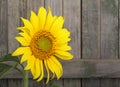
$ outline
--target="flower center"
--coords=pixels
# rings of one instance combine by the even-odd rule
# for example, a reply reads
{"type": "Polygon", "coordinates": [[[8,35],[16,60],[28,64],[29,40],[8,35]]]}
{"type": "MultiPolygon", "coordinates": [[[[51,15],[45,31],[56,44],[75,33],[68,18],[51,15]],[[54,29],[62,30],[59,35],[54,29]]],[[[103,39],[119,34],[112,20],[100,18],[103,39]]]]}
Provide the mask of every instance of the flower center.
{"type": "Polygon", "coordinates": [[[37,43],[40,50],[47,52],[51,49],[52,45],[51,41],[47,38],[45,37],[40,37],[40,39],[38,39],[37,43]]]}
{"type": "Polygon", "coordinates": [[[30,47],[33,55],[37,58],[42,59],[46,59],[53,55],[54,55],[55,49],[55,42],[56,42],[55,38],[50,32],[44,31],[40,31],[34,34],[32,39],[31,40],[30,47]]]}

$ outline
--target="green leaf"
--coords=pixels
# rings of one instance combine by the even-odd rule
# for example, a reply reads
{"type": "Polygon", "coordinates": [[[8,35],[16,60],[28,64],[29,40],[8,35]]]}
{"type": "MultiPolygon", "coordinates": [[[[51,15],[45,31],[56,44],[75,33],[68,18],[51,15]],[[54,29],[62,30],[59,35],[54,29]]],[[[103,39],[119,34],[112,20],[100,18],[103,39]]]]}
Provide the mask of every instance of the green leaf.
{"type": "Polygon", "coordinates": [[[0,63],[0,79],[10,72],[14,69],[16,65],[13,66],[2,63],[0,63]]]}
{"type": "Polygon", "coordinates": [[[17,56],[12,56],[11,54],[7,54],[9,55],[6,55],[1,58],[0,57],[0,62],[10,61],[14,61],[18,63],[19,63],[19,60],[17,56]]]}

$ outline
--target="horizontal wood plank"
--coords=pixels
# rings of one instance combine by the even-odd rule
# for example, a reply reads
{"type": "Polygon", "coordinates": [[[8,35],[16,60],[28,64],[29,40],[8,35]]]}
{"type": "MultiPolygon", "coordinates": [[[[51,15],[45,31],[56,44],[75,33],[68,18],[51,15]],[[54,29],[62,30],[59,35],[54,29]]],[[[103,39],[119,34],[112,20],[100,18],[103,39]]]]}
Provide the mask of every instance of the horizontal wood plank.
{"type": "MultiPolygon", "coordinates": [[[[120,60],[118,59],[112,59],[108,60],[102,59],[103,60],[98,59],[94,60],[96,59],[91,60],[89,59],[74,59],[76,60],[68,61],[62,61],[64,72],[62,79],[63,78],[119,78],[120,76],[120,60]]],[[[21,77],[17,71],[15,71],[11,73],[5,77],[3,78],[21,78],[21,77]]],[[[30,78],[32,77],[30,74],[30,78]]]]}

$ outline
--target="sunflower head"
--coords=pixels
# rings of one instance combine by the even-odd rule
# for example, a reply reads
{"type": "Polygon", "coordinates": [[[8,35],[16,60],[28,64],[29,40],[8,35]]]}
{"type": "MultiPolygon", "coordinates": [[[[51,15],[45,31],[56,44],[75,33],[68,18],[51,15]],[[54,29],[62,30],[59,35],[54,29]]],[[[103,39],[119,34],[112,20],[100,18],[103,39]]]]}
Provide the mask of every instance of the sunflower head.
{"type": "Polygon", "coordinates": [[[44,75],[44,65],[45,65],[47,73],[47,80],[46,82],[47,84],[51,76],[52,73],[53,75],[52,79],[56,74],[57,79],[58,79],[62,76],[63,72],[62,66],[60,62],[56,59],[59,58],[65,60],[69,60],[73,58],[73,54],[72,56],[68,51],[72,49],[71,48],[68,44],[68,43],[71,39],[70,36],[70,32],[65,28],[63,28],[64,20],[65,19],[61,16],[53,16],[51,11],[49,7],[49,9],[48,14],[44,7],[40,7],[38,13],[39,14],[37,14],[32,11],[31,12],[30,20],[24,19],[26,18],[21,18],[24,24],[24,26],[20,27],[18,27],[18,30],[21,30],[21,32],[19,32],[19,36],[16,37],[16,40],[22,45],[16,49],[13,53],[12,55],[15,56],[21,55],[22,53],[21,63],[25,62],[26,61],[27,63],[24,69],[26,70],[30,70],[33,76],[33,78],[37,80],[37,81],[41,81],[43,79],[44,75]]]}

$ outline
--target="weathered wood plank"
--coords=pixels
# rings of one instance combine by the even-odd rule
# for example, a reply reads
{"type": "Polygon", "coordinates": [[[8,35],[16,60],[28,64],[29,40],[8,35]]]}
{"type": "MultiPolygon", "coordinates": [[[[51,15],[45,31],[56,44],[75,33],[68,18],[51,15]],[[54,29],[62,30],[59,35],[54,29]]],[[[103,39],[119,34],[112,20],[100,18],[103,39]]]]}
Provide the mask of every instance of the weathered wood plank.
{"type": "Polygon", "coordinates": [[[23,80],[21,79],[8,79],[8,86],[3,86],[6,87],[23,87],[24,85],[23,84],[23,80]]]}
{"type": "MultiPolygon", "coordinates": [[[[89,58],[87,59],[93,58],[97,59],[100,58],[100,2],[99,4],[100,0],[82,0],[82,58],[84,59],[89,58]]],[[[99,79],[94,79],[91,78],[87,79],[82,79],[82,87],[99,87],[99,79]]],[[[92,70],[97,71],[95,70],[94,69],[94,65],[90,68],[89,66],[89,70],[87,72],[88,74],[92,72],[92,70]]]]}
{"type": "Polygon", "coordinates": [[[8,80],[6,79],[0,79],[0,87],[8,87],[8,80]]]}
{"type": "Polygon", "coordinates": [[[62,0],[45,0],[45,6],[47,10],[49,5],[50,6],[52,11],[53,15],[58,15],[56,16],[62,15],[62,0]]]}
{"type": "MultiPolygon", "coordinates": [[[[63,86],[65,84],[63,83],[63,79],[60,79],[58,80],[55,78],[54,79],[50,80],[50,82],[48,84],[47,83],[45,87],[52,87],[52,86],[54,87],[53,85],[59,85],[60,87],[65,87],[63,86]]],[[[45,81],[46,81],[46,80],[45,81]]],[[[56,86],[55,87],[56,87],[56,86]]]]}
{"type": "Polygon", "coordinates": [[[81,51],[81,41],[80,43],[81,39],[81,35],[80,37],[81,32],[80,34],[81,30],[80,26],[81,27],[80,25],[81,21],[80,16],[80,12],[81,8],[79,7],[81,7],[80,2],[82,1],[78,0],[74,0],[74,2],[73,4],[73,0],[63,0],[63,15],[65,18],[65,27],[69,29],[71,33],[71,37],[72,39],[70,44],[72,47],[72,53],[74,56],[74,58],[81,58],[81,53],[80,55],[81,51]]]}
{"type": "MultiPolygon", "coordinates": [[[[118,58],[119,48],[119,42],[118,44],[119,39],[118,32],[119,34],[118,25],[118,0],[101,0],[101,58],[103,59],[107,58],[108,59],[115,57],[113,58],[118,58]]],[[[117,80],[113,79],[102,79],[101,82],[101,87],[117,87],[117,80]]]]}
{"type": "Polygon", "coordinates": [[[101,1],[97,0],[83,0],[82,3],[82,57],[85,58],[91,58],[89,57],[93,58],[96,57],[94,58],[99,58],[100,56],[100,17],[99,19],[100,14],[99,3],[101,1]]]}
{"type": "Polygon", "coordinates": [[[64,63],[63,68],[64,66],[64,72],[65,70],[63,77],[66,78],[90,78],[95,77],[98,78],[96,77],[106,78],[104,77],[109,78],[116,78],[114,77],[119,78],[120,76],[120,68],[119,70],[120,64],[120,60],[113,60],[115,59],[107,60],[94,60],[96,59],[92,60],[83,60],[83,59],[79,61],[76,60],[67,62],[68,63],[64,63]],[[69,66],[71,66],[70,68],[69,70],[69,66]],[[67,73],[65,72],[69,72],[69,74],[67,73]]]}
{"type": "MultiPolygon", "coordinates": [[[[119,43],[118,41],[119,45],[119,52],[118,50],[119,53],[118,58],[120,58],[120,0],[118,0],[118,26],[119,38],[119,43]]],[[[118,79],[117,82],[118,82],[117,86],[119,87],[120,85],[120,79],[118,79]]]]}
{"type": "Polygon", "coordinates": [[[7,54],[8,48],[7,50],[8,44],[8,40],[7,36],[8,32],[7,28],[8,28],[7,22],[8,18],[7,11],[8,11],[7,4],[8,3],[7,0],[0,0],[0,57],[3,55],[7,54]]]}
{"type": "Polygon", "coordinates": [[[39,82],[36,81],[32,79],[29,79],[29,87],[46,87],[45,84],[44,80],[43,80],[39,82]]]}
{"type": "MultiPolygon", "coordinates": [[[[87,59],[89,60],[85,59],[87,60],[83,59],[79,60],[76,59],[71,61],[62,62],[63,64],[64,73],[62,78],[101,78],[99,77],[104,78],[119,78],[120,76],[120,60],[118,59],[102,60],[96,59],[98,60],[92,59],[94,60],[89,59],[91,60],[87,59]]],[[[13,73],[6,76],[5,79],[6,77],[9,78],[21,78],[21,77],[17,71],[14,71],[13,73]]]]}
{"type": "MultiPolygon", "coordinates": [[[[71,31],[71,35],[72,41],[71,39],[70,45],[72,46],[72,50],[71,52],[74,56],[74,58],[81,58],[81,17],[80,19],[81,15],[81,0],[73,0],[75,1],[71,0],[63,0],[63,15],[65,18],[65,27],[69,29],[71,31]]],[[[73,79],[65,79],[64,82],[64,87],[82,87],[78,84],[81,84],[81,80],[80,82],[81,79],[75,79],[77,80],[73,79]]],[[[68,72],[64,70],[64,73],[68,73],[68,72]]],[[[72,68],[67,68],[70,69],[72,68]]]]}
{"type": "Polygon", "coordinates": [[[44,6],[44,0],[27,0],[27,5],[26,3],[27,9],[27,18],[30,18],[30,14],[31,10],[35,11],[37,14],[40,6],[44,6]]]}
{"type": "Polygon", "coordinates": [[[119,47],[118,42],[118,36],[119,38],[118,33],[118,0],[101,0],[101,57],[104,58],[111,58],[115,57],[113,58],[118,58],[118,47],[119,49],[118,45],[119,47]]]}
{"type": "Polygon", "coordinates": [[[78,78],[74,79],[64,79],[64,87],[82,87],[81,84],[81,79],[78,80],[78,78]]]}
{"type": "Polygon", "coordinates": [[[19,24],[20,17],[19,16],[19,1],[17,0],[8,0],[8,23],[7,21],[8,25],[8,52],[11,53],[20,45],[18,43],[15,39],[16,34],[17,36],[17,28],[19,24]],[[16,4],[13,4],[14,3],[16,4]]]}
{"type": "Polygon", "coordinates": [[[82,87],[100,87],[100,80],[99,82],[98,78],[85,78],[83,84],[82,82],[82,87]]]}
{"type": "Polygon", "coordinates": [[[120,81],[118,79],[114,78],[110,79],[112,78],[106,79],[108,78],[103,78],[105,79],[101,79],[101,87],[119,87],[120,85],[120,81]]]}

